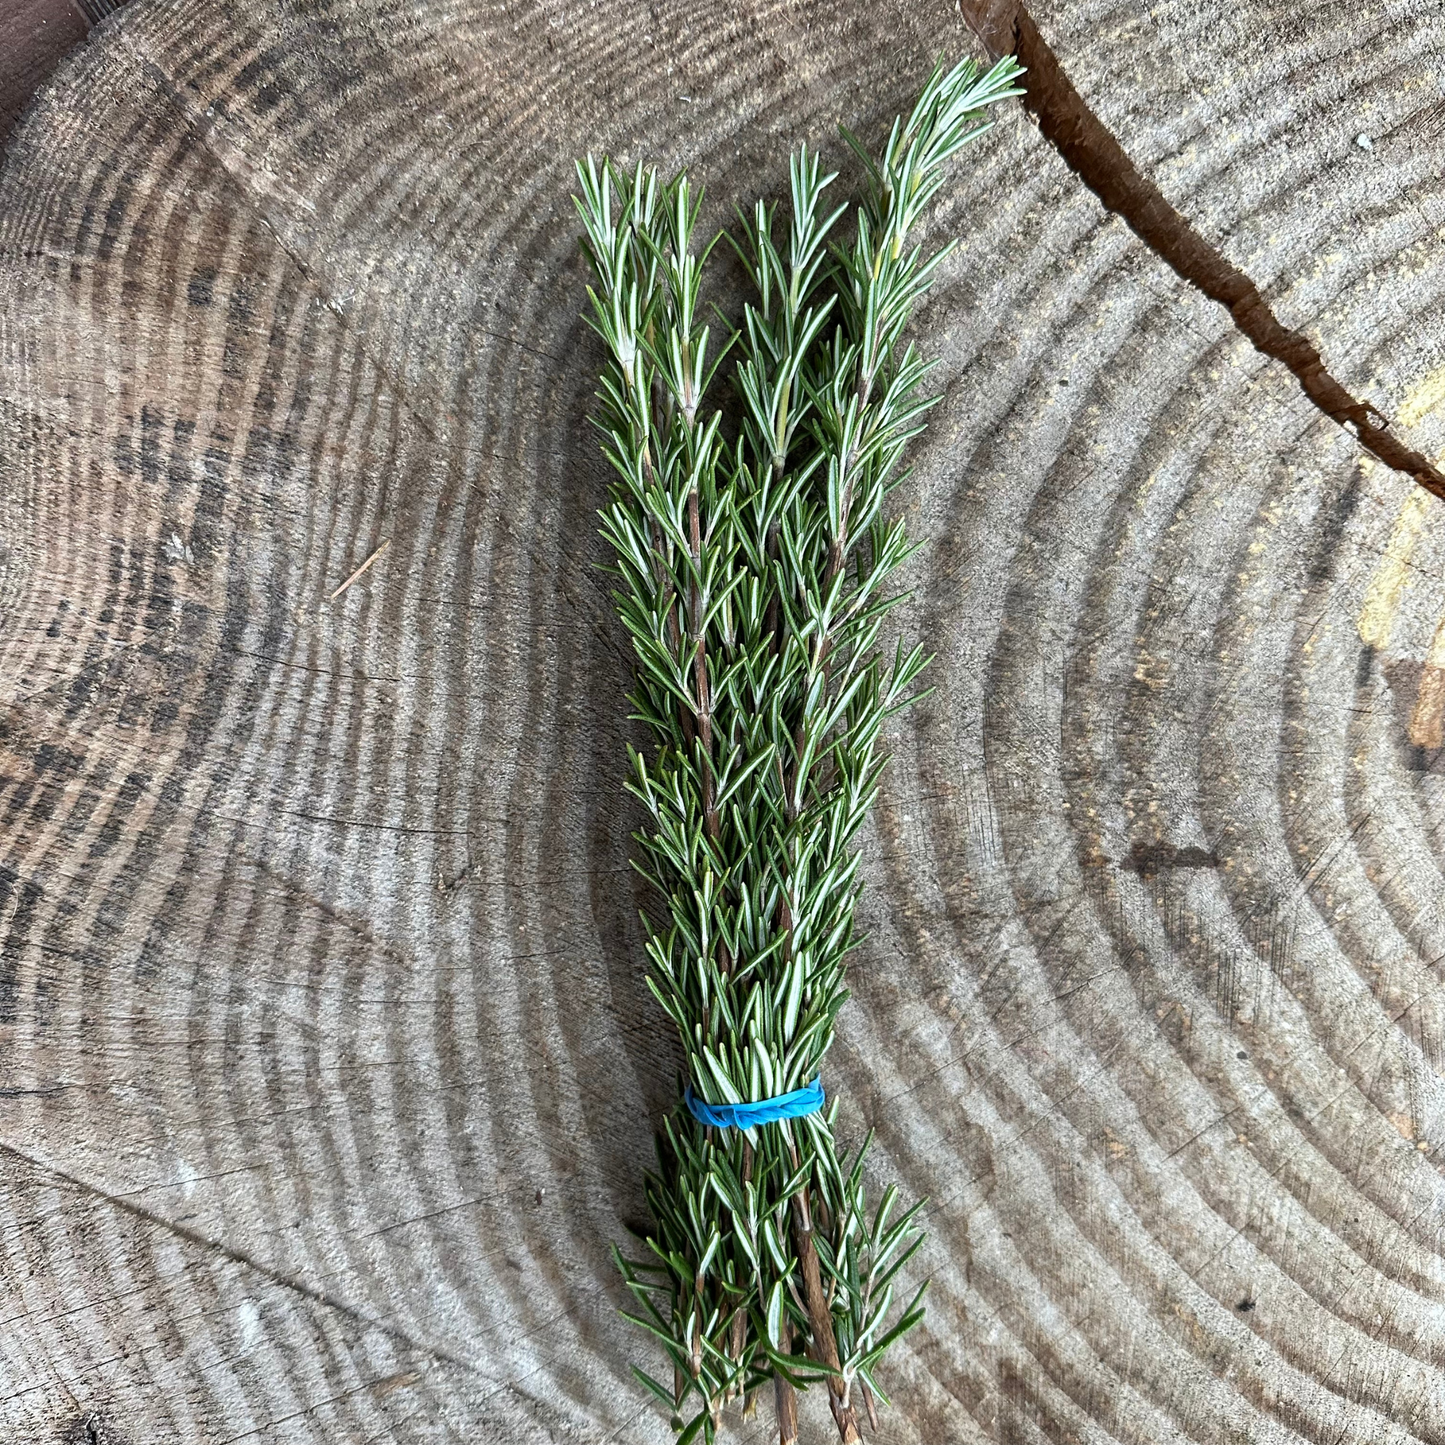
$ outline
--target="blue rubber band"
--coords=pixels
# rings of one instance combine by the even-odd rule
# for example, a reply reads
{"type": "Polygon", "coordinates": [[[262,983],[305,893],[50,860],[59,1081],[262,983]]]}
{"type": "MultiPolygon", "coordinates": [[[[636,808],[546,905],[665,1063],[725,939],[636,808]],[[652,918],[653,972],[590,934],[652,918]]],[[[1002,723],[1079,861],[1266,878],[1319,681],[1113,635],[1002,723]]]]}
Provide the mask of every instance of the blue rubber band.
{"type": "Polygon", "coordinates": [[[821,1110],[824,1104],[824,1094],[820,1077],[803,1088],[757,1102],[735,1104],[713,1105],[697,1097],[690,1084],[685,1088],[684,1101],[688,1109],[699,1122],[719,1128],[748,1128],[767,1123],[805,1116],[821,1110]]]}

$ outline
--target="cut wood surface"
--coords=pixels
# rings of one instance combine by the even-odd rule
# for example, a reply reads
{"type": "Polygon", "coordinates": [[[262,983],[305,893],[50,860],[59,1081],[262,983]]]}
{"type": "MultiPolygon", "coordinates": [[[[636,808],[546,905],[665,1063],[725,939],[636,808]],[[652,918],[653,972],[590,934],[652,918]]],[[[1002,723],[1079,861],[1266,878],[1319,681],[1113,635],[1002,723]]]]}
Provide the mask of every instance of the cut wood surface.
{"type": "MultiPolygon", "coordinates": [[[[638,1216],[653,1127],[675,1098],[677,1054],[646,988],[623,781],[628,658],[596,564],[604,469],[587,415],[600,353],[585,325],[570,164],[586,148],[694,167],[713,208],[783,190],[788,146],[818,141],[854,181],[835,123],[875,141],[939,56],[983,52],[954,5],[873,2],[137,3],[99,26],[11,138],[0,203],[0,1441],[666,1442],[668,1421],[628,1375],[654,1353],[629,1324],[608,1248],[638,1216]]],[[[825,1079],[847,1140],[877,1129],[871,1179],[927,1198],[929,1318],[892,1359],[881,1439],[897,1442],[1445,1442],[1445,796],[1445,505],[1371,456],[1088,191],[1015,103],[934,208],[931,235],[961,240],[918,327],[943,397],[900,500],[928,536],[904,625],[936,648],[932,696],[894,728],[895,759],[865,845],[864,944],[825,1079]]],[[[1445,21],[1437,4],[1075,0],[1032,11],[1072,82],[1142,173],[1410,447],[1437,462],[1445,445],[1445,21]]],[[[830,1438],[825,1400],[808,1392],[804,1437],[830,1438]]],[[[767,1407],[732,1437],[769,1439],[767,1407]]]]}

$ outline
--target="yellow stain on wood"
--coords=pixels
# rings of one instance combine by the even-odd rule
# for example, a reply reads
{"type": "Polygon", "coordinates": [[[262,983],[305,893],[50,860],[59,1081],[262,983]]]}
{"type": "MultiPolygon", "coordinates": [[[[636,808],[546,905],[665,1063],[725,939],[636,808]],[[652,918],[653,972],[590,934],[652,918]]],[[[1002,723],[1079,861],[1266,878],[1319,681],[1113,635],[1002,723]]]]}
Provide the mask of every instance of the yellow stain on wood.
{"type": "Polygon", "coordinates": [[[369,1387],[372,1393],[379,1398],[386,1396],[396,1389],[406,1388],[420,1381],[423,1376],[417,1371],[402,1371],[372,1382],[369,1387]]]}
{"type": "Polygon", "coordinates": [[[1410,1140],[1415,1139],[1417,1126],[1415,1120],[1409,1116],[1395,1111],[1387,1112],[1386,1117],[1403,1139],[1410,1140]]]}
{"type": "Polygon", "coordinates": [[[1408,392],[1398,411],[1397,420],[1401,426],[1415,426],[1427,415],[1445,403],[1445,367],[1441,367],[1427,375],[1408,392]]]}
{"type": "Polygon", "coordinates": [[[1429,749],[1439,749],[1445,741],[1445,616],[1442,616],[1435,632],[1421,677],[1408,731],[1411,743],[1429,749]]]}
{"type": "Polygon", "coordinates": [[[1445,668],[1426,666],[1422,671],[1419,688],[1408,731],[1411,744],[1428,749],[1439,749],[1445,739],[1445,668]]]}
{"type": "Polygon", "coordinates": [[[1359,614],[1357,625],[1360,638],[1367,645],[1382,649],[1388,645],[1395,615],[1408,577],[1412,555],[1424,521],[1433,499],[1420,488],[1413,488],[1397,517],[1383,556],[1377,565],[1359,614]]]}

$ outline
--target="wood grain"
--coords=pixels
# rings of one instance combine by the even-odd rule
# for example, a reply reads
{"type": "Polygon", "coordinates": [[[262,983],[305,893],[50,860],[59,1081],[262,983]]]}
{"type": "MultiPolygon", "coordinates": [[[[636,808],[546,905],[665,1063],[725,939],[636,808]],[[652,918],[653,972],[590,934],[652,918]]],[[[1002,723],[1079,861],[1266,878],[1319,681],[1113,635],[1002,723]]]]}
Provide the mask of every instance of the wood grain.
{"type": "MultiPolygon", "coordinates": [[[[640,1171],[677,1062],[645,989],[621,786],[627,661],[595,571],[602,466],[585,420],[598,355],[584,327],[569,165],[585,147],[695,166],[713,204],[780,190],[787,145],[885,125],[939,54],[974,44],[953,7],[814,3],[185,4],[143,0],[103,23],[20,126],[0,182],[0,800],[0,1436],[19,1441],[665,1441],[668,1426],[627,1375],[642,1355],[605,1252],[640,1209],[640,1171]]],[[[882,1437],[895,1442],[1439,1442],[1445,1439],[1443,775],[1438,739],[1445,540],[1433,499],[1372,460],[1087,192],[1017,108],[976,151],[935,213],[934,234],[962,238],[921,326],[944,394],[903,501],[931,535],[907,624],[937,647],[933,698],[897,726],[897,756],[865,848],[867,942],[828,1071],[848,1136],[876,1127],[875,1179],[928,1198],[930,1317],[894,1365],[882,1437]]],[[[1071,79],[1147,178],[1328,357],[1333,374],[1431,458],[1445,449],[1444,188],[1435,113],[1445,24],[1430,4],[1078,4],[1033,10],[1071,79]]],[[[827,1439],[826,1404],[803,1399],[804,1434],[827,1439]]],[[[766,1440],[766,1412],[734,1437],[766,1440]]]]}
{"type": "Polygon", "coordinates": [[[0,149],[19,116],[43,79],[53,70],[64,54],[83,38],[100,14],[89,14],[80,0],[0,0],[0,149]]]}

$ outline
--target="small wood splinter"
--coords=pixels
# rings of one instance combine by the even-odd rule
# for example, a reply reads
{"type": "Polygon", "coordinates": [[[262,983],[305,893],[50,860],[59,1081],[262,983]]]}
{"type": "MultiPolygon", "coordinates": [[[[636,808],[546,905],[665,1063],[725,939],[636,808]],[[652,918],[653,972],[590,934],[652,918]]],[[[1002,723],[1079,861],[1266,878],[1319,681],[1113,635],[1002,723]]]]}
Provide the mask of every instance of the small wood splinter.
{"type": "Polygon", "coordinates": [[[389,547],[391,539],[387,538],[380,543],[375,549],[326,599],[328,604],[335,601],[363,575],[389,547]]]}

